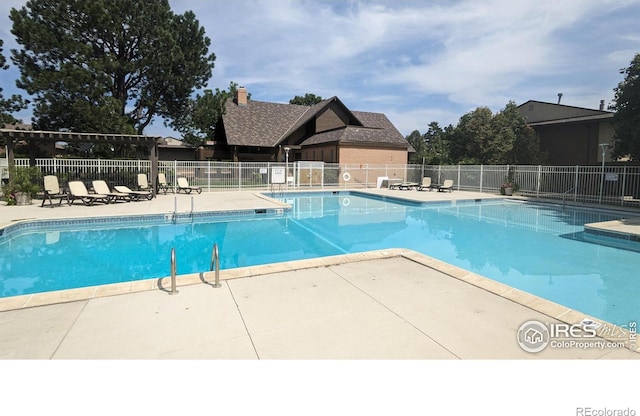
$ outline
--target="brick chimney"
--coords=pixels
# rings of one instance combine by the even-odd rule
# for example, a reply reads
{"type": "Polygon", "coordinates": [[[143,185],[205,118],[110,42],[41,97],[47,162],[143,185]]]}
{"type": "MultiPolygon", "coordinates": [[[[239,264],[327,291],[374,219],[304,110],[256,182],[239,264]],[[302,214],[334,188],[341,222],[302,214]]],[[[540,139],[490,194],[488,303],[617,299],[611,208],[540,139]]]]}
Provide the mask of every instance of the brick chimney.
{"type": "Polygon", "coordinates": [[[246,106],[247,104],[247,91],[245,87],[239,87],[236,91],[236,102],[238,106],[246,106]]]}

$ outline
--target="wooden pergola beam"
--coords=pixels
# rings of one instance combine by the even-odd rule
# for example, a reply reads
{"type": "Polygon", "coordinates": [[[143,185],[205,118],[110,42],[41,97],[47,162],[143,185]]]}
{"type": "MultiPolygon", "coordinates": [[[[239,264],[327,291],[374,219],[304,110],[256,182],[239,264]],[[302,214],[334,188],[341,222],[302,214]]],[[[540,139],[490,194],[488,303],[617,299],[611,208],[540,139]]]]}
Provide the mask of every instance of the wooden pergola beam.
{"type": "MultiPolygon", "coordinates": [[[[15,165],[14,156],[14,146],[16,141],[24,140],[29,142],[33,146],[37,142],[61,142],[103,143],[118,144],[124,143],[133,144],[141,144],[150,146],[149,159],[151,163],[151,174],[150,183],[155,196],[158,170],[158,142],[164,138],[160,136],[132,135],[116,134],[92,133],[26,130],[0,129],[0,139],[4,139],[7,147],[7,157],[9,166],[15,165]]],[[[30,164],[35,166],[35,160],[31,159],[30,164]]]]}

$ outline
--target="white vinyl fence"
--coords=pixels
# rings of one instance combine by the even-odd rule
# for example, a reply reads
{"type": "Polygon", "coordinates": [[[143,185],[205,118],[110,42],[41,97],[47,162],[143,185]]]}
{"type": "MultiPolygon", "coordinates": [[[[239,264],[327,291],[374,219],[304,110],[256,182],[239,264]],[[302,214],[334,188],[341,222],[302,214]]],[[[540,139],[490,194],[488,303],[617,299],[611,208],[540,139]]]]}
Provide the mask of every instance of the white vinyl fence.
{"type": "MultiPolygon", "coordinates": [[[[543,166],[521,165],[405,165],[331,164],[319,162],[261,163],[243,162],[183,161],[158,161],[158,168],[166,177],[171,186],[175,186],[176,177],[186,177],[191,186],[199,186],[205,191],[231,190],[312,189],[361,189],[377,187],[382,178],[395,179],[419,183],[423,177],[430,176],[433,183],[442,183],[447,179],[454,180],[454,190],[462,190],[497,193],[508,174],[514,175],[520,187],[518,194],[525,196],[558,200],[621,205],[638,204],[622,197],[640,198],[640,166],[543,166]],[[286,180],[284,184],[273,185],[276,170],[285,171],[286,180]]],[[[137,173],[150,175],[151,167],[149,160],[56,159],[36,159],[36,165],[40,167],[44,175],[56,174],[64,187],[69,180],[83,180],[88,184],[95,179],[102,179],[111,185],[126,185],[133,188],[137,186],[137,173]]],[[[29,166],[29,159],[15,159],[16,166],[29,166]]],[[[0,165],[0,174],[6,182],[6,170],[0,165]]]]}

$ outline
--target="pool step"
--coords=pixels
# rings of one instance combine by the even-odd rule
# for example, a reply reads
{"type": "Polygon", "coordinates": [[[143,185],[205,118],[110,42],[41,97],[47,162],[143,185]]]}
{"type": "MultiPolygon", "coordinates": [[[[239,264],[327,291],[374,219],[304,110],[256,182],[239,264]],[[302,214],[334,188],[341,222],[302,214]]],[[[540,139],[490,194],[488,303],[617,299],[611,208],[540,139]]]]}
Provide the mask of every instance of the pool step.
{"type": "Polygon", "coordinates": [[[586,227],[585,228],[582,234],[584,241],[607,246],[615,248],[640,252],[640,240],[637,235],[608,231],[586,227]]]}

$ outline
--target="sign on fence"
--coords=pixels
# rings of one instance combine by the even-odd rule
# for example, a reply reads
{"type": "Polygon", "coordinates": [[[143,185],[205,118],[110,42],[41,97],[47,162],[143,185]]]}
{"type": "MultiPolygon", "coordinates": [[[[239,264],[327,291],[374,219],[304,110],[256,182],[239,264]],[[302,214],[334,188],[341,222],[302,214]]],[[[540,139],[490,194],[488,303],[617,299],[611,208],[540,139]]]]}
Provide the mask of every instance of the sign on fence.
{"type": "Polygon", "coordinates": [[[273,169],[272,167],[271,182],[273,184],[284,184],[286,181],[285,168],[279,167],[274,167],[273,169]]]}

